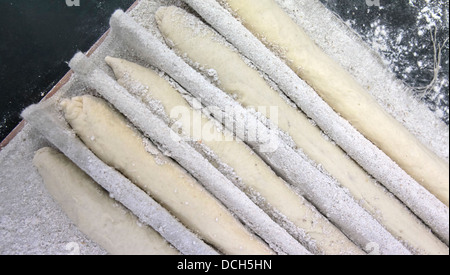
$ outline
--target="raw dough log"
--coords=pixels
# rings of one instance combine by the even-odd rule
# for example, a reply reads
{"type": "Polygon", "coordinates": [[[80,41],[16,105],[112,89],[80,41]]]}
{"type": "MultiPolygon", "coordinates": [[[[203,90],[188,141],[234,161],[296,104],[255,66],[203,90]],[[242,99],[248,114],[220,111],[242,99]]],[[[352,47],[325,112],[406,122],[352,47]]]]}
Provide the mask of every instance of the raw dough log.
{"type": "Polygon", "coordinates": [[[178,91],[173,88],[166,80],[162,78],[154,71],[122,59],[107,57],[106,61],[113,70],[120,84],[145,102],[155,100],[164,107],[164,115],[177,120],[169,122],[181,127],[184,133],[195,141],[205,145],[224,163],[233,169],[237,177],[241,179],[246,189],[252,189],[262,196],[267,203],[296,226],[305,232],[306,241],[311,240],[307,248],[320,254],[362,254],[363,252],[316,210],[303,198],[294,193],[281,178],[276,175],[253,151],[240,140],[236,140],[230,132],[217,130],[216,122],[211,121],[198,110],[194,110],[178,91]],[[171,113],[176,110],[183,111],[183,116],[178,117],[178,112],[171,113]],[[200,125],[194,127],[195,122],[200,125]]]}
{"type": "MultiPolygon", "coordinates": [[[[361,167],[352,160],[337,146],[325,138],[317,127],[311,124],[307,117],[296,108],[291,106],[275,91],[270,87],[257,71],[248,66],[240,56],[227,45],[221,42],[219,36],[198,19],[178,7],[161,7],[156,14],[158,26],[165,39],[182,55],[188,58],[206,71],[213,69],[217,74],[218,85],[222,90],[235,97],[245,108],[250,106],[263,107],[278,106],[278,121],[274,121],[280,128],[291,136],[298,147],[302,149],[312,160],[321,165],[344,186],[349,189],[353,196],[395,236],[419,253],[432,254],[448,254],[448,248],[430,232],[428,228],[398,200],[390,195],[385,189],[371,179],[361,167]]],[[[270,112],[267,116],[270,120],[270,112]]]]}
{"type": "MultiPolygon", "coordinates": [[[[410,176],[382,151],[360,133],[346,120],[338,114],[306,83],[290,68],[215,0],[183,0],[200,15],[209,24],[213,27],[240,51],[244,55],[252,61],[259,69],[267,74],[289,98],[293,100],[306,114],[342,148],[370,174],[386,187],[422,220],[448,245],[449,237],[449,208],[410,176]]],[[[180,83],[190,86],[183,78],[178,78],[177,74],[163,64],[152,61],[160,58],[143,49],[140,42],[138,49],[143,56],[152,56],[147,61],[173,73],[173,77],[180,83]]],[[[204,95],[208,102],[215,100],[204,95]]],[[[151,48],[155,49],[154,43],[150,44],[151,48]]],[[[157,51],[161,54],[170,55],[163,52],[157,51]]],[[[293,178],[289,173],[288,178],[293,178]]]]}
{"type": "Polygon", "coordinates": [[[127,208],[145,224],[150,226],[154,229],[165,239],[184,255],[218,255],[218,252],[205,243],[183,225],[171,214],[141,189],[131,182],[115,169],[107,165],[92,152],[85,145],[75,134],[56,108],[57,104],[57,98],[53,98],[29,107],[22,114],[23,117],[32,128],[43,136],[106,191],[118,202],[127,208]]]}
{"type": "MultiPolygon", "coordinates": [[[[307,199],[311,202],[346,234],[350,239],[364,247],[369,243],[376,242],[380,248],[380,253],[387,254],[409,254],[411,253],[355,201],[334,179],[323,173],[318,169],[299,151],[295,150],[282,139],[277,131],[272,131],[251,112],[243,107],[231,97],[219,89],[185,62],[156,37],[126,14],[121,11],[116,11],[110,21],[110,25],[117,36],[133,51],[145,61],[166,73],[194,96],[202,101],[205,106],[214,106],[218,109],[216,113],[234,124],[225,124],[229,130],[244,129],[258,134],[258,138],[250,140],[245,138],[245,132],[239,131],[235,133],[240,139],[246,139],[247,144],[254,150],[282,177],[296,188],[307,199]],[[268,139],[279,146],[274,150],[266,151],[267,147],[261,148],[268,139]],[[222,111],[231,109],[231,112],[222,111]]],[[[114,97],[127,98],[118,91],[111,95],[107,90],[101,92],[116,104],[122,104],[114,97]]],[[[127,110],[129,117],[140,116],[136,111],[127,110]]],[[[215,0],[193,1],[199,4],[214,2],[219,5],[215,0]]],[[[191,163],[186,163],[182,156],[176,155],[188,168],[191,163]]],[[[147,124],[142,119],[133,119],[139,124],[147,124]]],[[[151,134],[159,136],[150,129],[145,130],[151,134]]],[[[118,90],[114,85],[109,89],[118,90]]],[[[140,105],[138,100],[132,104],[140,105]]],[[[216,16],[215,20],[222,20],[216,16]]],[[[189,167],[195,171],[196,167],[189,167]]]]}
{"type": "Polygon", "coordinates": [[[193,178],[184,170],[170,159],[160,154],[157,148],[148,142],[144,144],[144,139],[131,127],[127,124],[125,119],[102,100],[91,96],[84,96],[66,100],[61,103],[63,107],[66,119],[78,135],[92,151],[109,165],[114,167],[147,192],[202,238],[215,246],[225,254],[272,254],[264,243],[250,233],[239,221],[234,218],[224,206],[213,197],[193,178]]]}
{"type": "Polygon", "coordinates": [[[147,105],[132,95],[105,72],[97,68],[93,62],[83,54],[79,53],[70,61],[69,65],[79,76],[81,81],[100,94],[107,100],[119,111],[129,119],[131,123],[144,134],[158,144],[163,151],[184,168],[232,213],[237,217],[250,229],[264,240],[275,251],[282,254],[297,255],[307,255],[312,254],[278,224],[274,221],[231,181],[223,174],[203,155],[193,148],[191,144],[182,138],[179,134],[172,130],[160,116],[152,112],[147,105]]]}
{"type": "Polygon", "coordinates": [[[158,233],[148,226],[139,225],[139,220],[126,209],[109,196],[110,195],[64,155],[51,148],[43,148],[36,152],[33,162],[43,179],[47,189],[52,196],[60,205],[69,218],[73,221],[82,232],[105,249],[109,253],[115,255],[176,255],[180,253],[168,244],[158,233]]]}
{"type": "Polygon", "coordinates": [[[220,0],[226,3],[248,29],[261,39],[263,43],[280,53],[288,65],[318,93],[335,111],[339,113],[364,135],[381,149],[410,175],[448,206],[449,202],[449,168],[448,163],[437,156],[417,140],[408,130],[385,111],[368,92],[358,84],[356,80],[337,63],[327,56],[289,16],[272,0],[251,0],[247,1],[233,0],[220,0]]]}

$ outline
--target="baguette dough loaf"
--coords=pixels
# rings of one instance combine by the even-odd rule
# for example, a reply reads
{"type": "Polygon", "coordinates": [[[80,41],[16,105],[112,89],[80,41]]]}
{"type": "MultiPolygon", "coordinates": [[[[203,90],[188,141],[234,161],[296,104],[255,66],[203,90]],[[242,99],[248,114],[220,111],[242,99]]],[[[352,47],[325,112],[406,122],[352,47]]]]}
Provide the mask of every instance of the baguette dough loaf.
{"type": "Polygon", "coordinates": [[[299,147],[312,159],[317,163],[321,165],[345,187],[349,189],[353,196],[396,237],[405,242],[418,253],[441,254],[448,254],[448,248],[437,238],[398,200],[393,197],[371,179],[361,167],[353,161],[336,145],[324,138],[320,130],[309,122],[308,118],[297,109],[291,106],[275,91],[270,87],[257,71],[248,66],[236,52],[220,42],[216,34],[197,19],[181,9],[174,7],[162,7],[157,11],[156,16],[159,29],[163,35],[181,55],[185,55],[205,69],[214,69],[217,74],[219,87],[230,95],[235,95],[237,100],[244,106],[278,106],[278,127],[288,133],[299,147]]]}
{"type": "Polygon", "coordinates": [[[382,150],[410,175],[448,206],[449,202],[449,165],[421,143],[402,125],[384,110],[368,92],[358,84],[356,80],[337,63],[327,56],[289,16],[278,6],[274,0],[221,0],[241,19],[243,24],[269,47],[279,51],[286,63],[322,97],[332,108],[346,119],[367,138],[382,150]]]}
{"type": "Polygon", "coordinates": [[[69,218],[73,221],[82,232],[105,249],[109,253],[115,255],[176,255],[180,253],[168,244],[158,233],[148,226],[139,225],[139,220],[124,207],[112,199],[107,192],[98,185],[78,167],[62,154],[51,148],[42,148],[36,152],[33,163],[42,177],[47,189],[52,196],[60,205],[69,218]]]}
{"type": "Polygon", "coordinates": [[[241,141],[234,139],[230,131],[220,132],[212,121],[211,121],[199,111],[192,109],[186,100],[164,79],[152,70],[122,59],[107,57],[106,61],[113,70],[120,84],[136,95],[141,97],[144,102],[150,99],[156,100],[164,106],[166,116],[175,115],[176,124],[182,127],[183,132],[195,141],[203,143],[224,163],[231,167],[247,189],[249,188],[262,196],[266,202],[296,226],[304,230],[306,234],[315,244],[315,253],[322,254],[365,254],[304,199],[293,192],[282,179],[277,176],[252,150],[241,141]],[[181,107],[189,112],[180,117],[176,116],[172,111],[181,107]],[[192,121],[201,121],[201,127],[195,128],[192,121]],[[137,92],[135,87],[139,87],[137,92]]]}
{"type": "Polygon", "coordinates": [[[111,108],[104,100],[87,95],[64,100],[61,104],[67,120],[78,135],[95,154],[107,164],[115,168],[150,195],[164,207],[177,217],[180,221],[206,241],[214,246],[225,254],[273,254],[264,242],[249,232],[223,205],[203,188],[198,182],[176,163],[159,153],[158,149],[148,142],[144,143],[142,136],[130,126],[122,116],[111,108]]]}

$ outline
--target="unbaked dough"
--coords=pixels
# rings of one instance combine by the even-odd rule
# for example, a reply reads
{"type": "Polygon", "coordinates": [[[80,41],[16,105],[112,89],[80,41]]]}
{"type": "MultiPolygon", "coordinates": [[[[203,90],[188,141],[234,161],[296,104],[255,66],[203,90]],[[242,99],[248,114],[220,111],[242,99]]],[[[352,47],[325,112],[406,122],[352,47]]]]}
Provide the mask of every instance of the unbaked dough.
{"type": "Polygon", "coordinates": [[[353,196],[395,236],[403,241],[420,253],[448,253],[448,248],[437,238],[403,205],[372,180],[362,168],[348,157],[340,148],[325,138],[319,129],[310,123],[307,117],[297,109],[291,106],[275,91],[270,87],[257,71],[248,66],[236,52],[222,42],[218,36],[195,17],[176,7],[162,7],[157,11],[156,16],[159,29],[164,36],[182,56],[186,56],[204,70],[213,69],[217,75],[219,87],[232,96],[245,107],[254,106],[278,106],[277,126],[292,137],[296,144],[312,159],[324,168],[344,186],[349,189],[353,196]]]}
{"type": "Polygon", "coordinates": [[[316,91],[332,108],[346,119],[357,129],[395,161],[399,166],[448,206],[449,202],[449,165],[445,160],[441,159],[425,146],[418,141],[416,137],[384,110],[368,92],[347,72],[336,62],[326,55],[290,17],[278,6],[274,0],[250,0],[246,1],[234,0],[221,0],[241,19],[242,23],[268,46],[279,53],[290,67],[316,91]]]}
{"type": "Polygon", "coordinates": [[[203,239],[214,246],[225,254],[273,254],[266,244],[252,234],[216,199],[209,193],[188,173],[172,160],[159,153],[158,149],[144,138],[131,126],[127,122],[124,117],[113,109],[104,100],[88,95],[65,100],[61,103],[66,119],[78,135],[91,150],[102,160],[122,173],[167,209],[183,223],[203,239]]]}
{"type": "Polygon", "coordinates": [[[106,61],[113,70],[120,84],[145,102],[151,99],[156,100],[165,108],[165,115],[170,116],[174,125],[180,126],[185,134],[195,141],[205,145],[224,163],[231,167],[247,189],[255,191],[263,197],[265,201],[295,225],[304,230],[306,234],[315,244],[316,253],[323,254],[363,254],[363,252],[304,199],[293,192],[282,179],[277,176],[246,144],[237,139],[228,131],[219,131],[215,123],[210,120],[199,111],[193,109],[180,93],[154,71],[122,59],[107,57],[106,61]],[[175,110],[185,110],[184,116],[178,116],[179,112],[172,112],[175,110]],[[193,121],[198,121],[199,127],[194,127],[193,121]]]}
{"type": "Polygon", "coordinates": [[[81,231],[111,254],[116,255],[176,255],[180,253],[171,246],[153,229],[144,225],[140,225],[139,220],[124,207],[111,198],[108,193],[65,156],[52,148],[42,148],[36,152],[33,162],[44,181],[47,190],[68,216],[77,226],[81,231]]]}

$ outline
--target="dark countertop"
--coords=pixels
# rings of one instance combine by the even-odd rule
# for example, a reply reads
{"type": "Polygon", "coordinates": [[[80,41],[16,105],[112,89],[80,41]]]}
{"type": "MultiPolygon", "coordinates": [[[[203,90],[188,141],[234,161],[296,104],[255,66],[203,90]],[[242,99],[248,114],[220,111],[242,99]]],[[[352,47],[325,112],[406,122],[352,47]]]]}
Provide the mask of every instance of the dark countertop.
{"type": "Polygon", "coordinates": [[[65,0],[50,1],[34,0],[0,0],[0,10],[3,14],[0,18],[0,141],[20,122],[20,112],[30,104],[37,103],[69,70],[67,63],[78,50],[86,52],[109,27],[109,18],[117,8],[126,9],[136,0],[101,0],[97,1],[80,0],[80,6],[67,6],[65,0]]]}

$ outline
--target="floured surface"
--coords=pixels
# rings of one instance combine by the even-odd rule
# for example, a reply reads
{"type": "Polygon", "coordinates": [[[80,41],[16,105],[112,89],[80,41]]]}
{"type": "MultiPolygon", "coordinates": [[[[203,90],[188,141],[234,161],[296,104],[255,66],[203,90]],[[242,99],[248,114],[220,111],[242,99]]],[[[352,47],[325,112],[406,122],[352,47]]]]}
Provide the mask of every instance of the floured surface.
{"type": "MultiPolygon", "coordinates": [[[[32,164],[35,151],[50,144],[39,134],[27,125],[13,140],[10,144],[0,152],[0,254],[87,254],[101,255],[108,253],[81,233],[67,217],[59,206],[46,191],[41,178],[32,164]]],[[[103,61],[104,56],[109,55],[118,56],[135,60],[120,44],[113,44],[114,37],[110,34],[93,55],[93,59],[107,71],[107,66],[103,61]]],[[[72,79],[55,95],[55,99],[72,94],[75,95],[90,92],[86,90],[72,79]]],[[[144,1],[135,8],[135,16],[142,16],[141,20],[145,20],[145,14],[150,11],[149,6],[158,7],[169,2],[171,3],[180,1],[144,1]]]]}
{"type": "MultiPolygon", "coordinates": [[[[32,165],[32,158],[36,150],[49,144],[27,126],[23,131],[0,153],[0,254],[68,254],[74,251],[69,244],[78,244],[82,254],[105,254],[106,252],[88,239],[67,219],[58,206],[46,192],[40,178],[32,165]]],[[[301,16],[303,24],[309,24],[309,27],[304,26],[316,41],[322,40],[319,44],[325,45],[330,54],[338,56],[339,61],[345,66],[355,68],[353,72],[363,84],[374,87],[371,91],[388,110],[401,120],[425,143],[448,158],[448,127],[444,125],[429,111],[410,97],[399,83],[389,74],[385,72],[382,64],[377,62],[377,58],[361,44],[349,41],[356,38],[345,32],[344,24],[334,22],[332,18],[323,16],[323,8],[314,1],[299,1],[287,0],[278,2],[284,7],[290,7],[291,14],[301,16]],[[362,58],[353,58],[356,52],[362,58]],[[395,92],[387,92],[393,87],[395,92]],[[373,78],[374,74],[380,77],[373,78]]],[[[144,0],[130,13],[140,24],[149,29],[158,37],[161,37],[155,25],[153,14],[162,5],[175,5],[186,7],[181,1],[144,0]]],[[[90,58],[103,70],[112,76],[112,73],[103,60],[106,54],[142,63],[132,52],[128,52],[120,43],[114,43],[115,37],[112,33],[90,58]]],[[[91,93],[81,85],[71,81],[55,97],[91,93]]]]}
{"type": "Polygon", "coordinates": [[[435,153],[448,160],[449,155],[449,135],[448,126],[422,102],[418,101],[413,95],[411,90],[407,87],[391,73],[377,54],[371,49],[343,22],[334,21],[336,17],[319,2],[306,0],[276,0],[279,5],[292,16],[295,22],[304,28],[311,38],[328,54],[337,61],[355,77],[378,101],[384,108],[403,124],[426,145],[430,147],[435,153]]]}
{"type": "MultiPolygon", "coordinates": [[[[448,208],[409,176],[393,161],[371,142],[366,139],[345,120],[331,109],[321,98],[282,61],[270,51],[229,13],[214,0],[205,0],[200,2],[192,0],[185,0],[217,30],[235,45],[244,54],[254,61],[260,69],[264,70],[297,105],[309,116],[337,143],[356,161],[387,188],[397,196],[440,235],[448,244],[448,208]]],[[[292,166],[291,162],[284,160],[292,166]]]]}
{"type": "Polygon", "coordinates": [[[364,1],[346,1],[347,3],[337,0],[319,0],[331,10],[339,15],[345,23],[357,32],[367,44],[383,56],[384,62],[406,85],[414,88],[414,94],[423,100],[431,110],[436,110],[436,115],[449,124],[449,109],[448,105],[449,95],[449,71],[448,67],[449,57],[449,44],[444,41],[448,39],[449,23],[448,8],[450,3],[446,0],[426,1],[380,1],[380,6],[370,6],[364,1]],[[433,80],[435,60],[433,41],[435,39],[437,45],[443,45],[441,67],[436,79],[433,80]]]}
{"type": "Polygon", "coordinates": [[[59,206],[48,194],[40,177],[32,164],[33,157],[36,150],[49,145],[46,141],[30,127],[26,127],[5,150],[1,152],[0,161],[1,165],[0,192],[0,254],[51,254],[62,255],[74,253],[77,246],[81,254],[106,254],[106,251],[90,240],[82,233],[77,228],[67,217],[59,206]]]}
{"type": "MultiPolygon", "coordinates": [[[[448,186],[449,178],[448,163],[436,156],[413,135],[394,118],[388,114],[364,88],[344,69],[317,46],[301,28],[272,0],[248,0],[244,2],[235,0],[225,0],[230,6],[233,13],[242,20],[244,25],[270,48],[279,53],[287,65],[314,90],[311,94],[318,94],[325,103],[318,102],[308,108],[303,102],[311,101],[306,97],[306,89],[293,92],[284,91],[293,98],[293,93],[304,98],[295,101],[299,106],[305,112],[341,146],[346,150],[346,146],[342,144],[342,138],[337,138],[334,132],[325,130],[329,124],[337,124],[337,118],[326,121],[320,121],[324,117],[322,105],[327,104],[337,113],[393,160],[407,173],[448,206],[448,186]],[[312,112],[323,112],[317,116],[312,112]]],[[[232,22],[221,28],[205,14],[212,12],[215,8],[207,6],[208,11],[204,12],[193,6],[197,11],[230,40],[235,44],[245,44],[236,40],[246,41],[245,36],[240,35],[238,39],[233,39],[232,34],[224,31],[229,25],[236,37],[239,32],[237,27],[231,27],[232,22]]],[[[257,48],[257,42],[250,51],[246,51],[241,45],[237,47],[272,77],[281,86],[280,76],[272,72],[268,72],[259,60],[261,56],[270,59],[270,53],[259,54],[257,58],[251,52],[263,52],[257,48]]],[[[273,71],[282,71],[285,66],[279,63],[273,71]]],[[[276,64],[275,57],[268,62],[276,64]]],[[[181,41],[176,41],[178,45],[183,45],[181,41]]],[[[285,71],[283,77],[291,72],[285,71]]],[[[325,166],[327,162],[319,161],[325,166]]],[[[351,130],[346,130],[348,136],[351,130]]],[[[249,40],[246,44],[254,43],[249,40]]],[[[352,141],[356,144],[361,143],[352,141]]]]}
{"type": "MultiPolygon", "coordinates": [[[[322,209],[332,221],[337,223],[347,234],[351,235],[353,240],[363,247],[368,243],[374,241],[379,244],[381,253],[390,254],[408,254],[409,252],[351,198],[333,179],[316,167],[302,154],[281,141],[276,129],[270,130],[258,120],[254,114],[245,109],[229,96],[213,85],[186,63],[163,43],[136,22],[132,18],[121,11],[116,11],[112,17],[111,24],[113,29],[142,59],[163,70],[193,95],[202,101],[205,105],[218,107],[214,115],[223,115],[224,119],[230,122],[227,127],[234,126],[240,131],[236,131],[237,136],[245,141],[255,150],[283,177],[299,188],[305,197],[322,209]],[[250,139],[243,137],[250,132],[258,135],[250,139]]],[[[122,88],[115,82],[100,75],[106,75],[92,67],[87,60],[83,62],[79,54],[70,62],[79,73],[86,76],[89,84],[96,88],[105,97],[122,112],[126,113],[128,118],[136,125],[143,130],[167,152],[206,186],[207,183],[211,185],[210,191],[224,202],[228,202],[227,207],[245,221],[249,221],[249,226],[270,243],[264,236],[283,239],[282,235],[274,234],[276,228],[269,229],[269,224],[263,221],[260,211],[252,207],[253,215],[248,216],[251,205],[228,192],[228,183],[221,180],[222,177],[218,175],[195,154],[187,150],[186,145],[181,142],[174,145],[174,140],[167,139],[170,133],[162,128],[159,122],[145,109],[140,110],[142,105],[134,99],[126,92],[119,92],[122,88]]],[[[216,9],[210,6],[206,12],[216,9]]],[[[197,2],[200,6],[207,1],[197,2]]],[[[285,246],[288,244],[282,241],[281,245],[285,246]]],[[[212,0],[207,2],[212,3],[218,4],[212,0]]],[[[218,14],[212,14],[217,18],[218,14]]],[[[190,5],[194,4],[189,0],[190,5]]]]}
{"type": "Polygon", "coordinates": [[[91,239],[98,243],[110,253],[114,255],[120,254],[131,255],[178,255],[178,251],[168,244],[164,238],[151,228],[139,222],[137,218],[115,200],[77,166],[62,154],[50,147],[45,147],[36,152],[33,163],[44,180],[46,188],[53,197],[61,206],[65,212],[81,231],[86,233],[91,239]]]}

